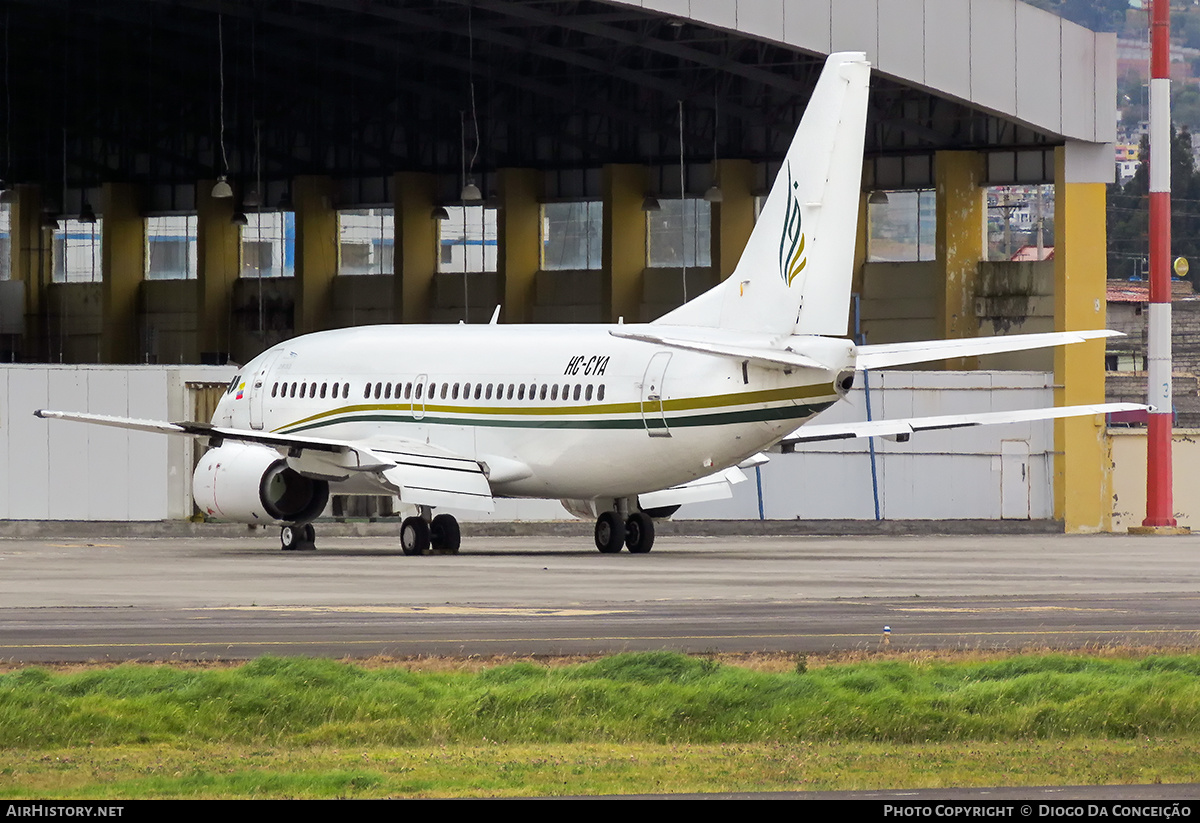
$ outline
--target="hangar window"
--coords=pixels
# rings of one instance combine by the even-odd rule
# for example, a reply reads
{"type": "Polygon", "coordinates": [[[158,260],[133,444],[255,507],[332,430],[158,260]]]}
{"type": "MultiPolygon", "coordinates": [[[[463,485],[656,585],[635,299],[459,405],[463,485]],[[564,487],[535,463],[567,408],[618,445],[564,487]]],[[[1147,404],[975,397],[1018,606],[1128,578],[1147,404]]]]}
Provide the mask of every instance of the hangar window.
{"type": "Polygon", "coordinates": [[[0,203],[0,280],[7,280],[11,278],[11,203],[0,203]]]}
{"type": "Polygon", "coordinates": [[[711,204],[701,198],[661,199],[659,210],[647,212],[647,266],[654,267],[711,266],[711,204]]]}
{"type": "Polygon", "coordinates": [[[577,201],[543,204],[541,211],[541,269],[546,270],[584,270],[601,269],[603,219],[603,205],[601,201],[577,201]]]}
{"type": "Polygon", "coordinates": [[[146,279],[154,280],[171,279],[195,279],[197,275],[197,215],[184,215],[154,216],[146,218],[146,279]]]}
{"type": "Polygon", "coordinates": [[[247,224],[241,227],[240,232],[242,263],[241,274],[242,278],[275,277],[294,277],[295,245],[296,230],[294,211],[252,213],[247,215],[247,224]]]}
{"type": "Polygon", "coordinates": [[[932,261],[936,255],[936,199],[934,189],[921,190],[897,190],[874,193],[873,198],[881,202],[868,202],[868,261],[873,262],[899,262],[932,261]]]}
{"type": "Polygon", "coordinates": [[[439,262],[438,271],[444,273],[497,272],[498,237],[497,226],[497,210],[480,205],[445,207],[449,217],[439,221],[439,262]]]}
{"type": "Polygon", "coordinates": [[[992,261],[1021,261],[1025,262],[1052,259],[1054,249],[1054,188],[1052,184],[1038,185],[1005,185],[986,188],[987,208],[987,260],[992,261]]]}
{"type": "Polygon", "coordinates": [[[339,234],[339,263],[338,274],[343,275],[371,275],[392,274],[394,263],[394,210],[390,208],[344,209],[338,212],[339,234]]]}
{"type": "MultiPolygon", "coordinates": [[[[99,219],[92,223],[85,223],[75,219],[62,220],[59,227],[53,231],[53,282],[101,282],[101,223],[99,219]]],[[[6,255],[5,264],[9,263],[6,255]]]]}

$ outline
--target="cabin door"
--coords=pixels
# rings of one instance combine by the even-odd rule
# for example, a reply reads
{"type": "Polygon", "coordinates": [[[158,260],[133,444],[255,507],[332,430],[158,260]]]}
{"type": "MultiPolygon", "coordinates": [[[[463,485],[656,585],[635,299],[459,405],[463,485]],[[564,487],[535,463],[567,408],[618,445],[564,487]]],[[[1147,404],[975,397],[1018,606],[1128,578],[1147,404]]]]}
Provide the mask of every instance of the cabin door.
{"type": "Polygon", "coordinates": [[[282,354],[282,350],[277,350],[267,357],[262,364],[248,382],[249,398],[249,413],[250,425],[252,429],[259,430],[263,429],[265,399],[267,392],[265,385],[276,362],[282,354]]]}
{"type": "Polygon", "coordinates": [[[658,352],[651,358],[644,375],[641,390],[641,409],[644,424],[649,437],[671,437],[663,406],[665,372],[672,356],[671,352],[658,352]]]}

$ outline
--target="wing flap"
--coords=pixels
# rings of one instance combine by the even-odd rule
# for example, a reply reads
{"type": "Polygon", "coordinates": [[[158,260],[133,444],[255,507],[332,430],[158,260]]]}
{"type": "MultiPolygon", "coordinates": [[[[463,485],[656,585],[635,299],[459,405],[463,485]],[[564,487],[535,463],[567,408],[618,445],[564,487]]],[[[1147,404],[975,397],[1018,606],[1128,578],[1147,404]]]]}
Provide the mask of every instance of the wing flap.
{"type": "Polygon", "coordinates": [[[745,481],[747,476],[739,469],[734,467],[666,489],[638,495],[638,502],[641,507],[650,509],[690,503],[732,498],[732,486],[745,481]]]}
{"type": "Polygon", "coordinates": [[[806,425],[786,436],[779,444],[785,449],[798,443],[880,436],[906,439],[916,432],[1051,419],[1139,410],[1148,408],[1142,405],[1129,403],[1109,403],[958,415],[949,415],[903,419],[853,422],[849,423],[806,425]]]}
{"type": "Polygon", "coordinates": [[[928,362],[957,357],[967,357],[1051,347],[1081,342],[1092,339],[1123,336],[1121,332],[1106,330],[1093,330],[1076,332],[1058,332],[944,340],[864,345],[857,347],[856,369],[865,370],[928,362]]]}

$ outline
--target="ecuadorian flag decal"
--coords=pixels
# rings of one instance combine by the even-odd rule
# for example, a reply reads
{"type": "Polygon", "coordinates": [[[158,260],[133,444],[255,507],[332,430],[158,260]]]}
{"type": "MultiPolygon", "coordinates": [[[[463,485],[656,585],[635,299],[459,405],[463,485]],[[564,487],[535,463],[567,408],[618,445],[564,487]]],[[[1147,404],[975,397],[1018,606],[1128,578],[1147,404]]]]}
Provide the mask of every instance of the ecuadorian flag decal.
{"type": "Polygon", "coordinates": [[[808,262],[804,254],[805,246],[805,237],[802,231],[802,221],[800,203],[796,193],[799,183],[793,179],[789,161],[787,169],[788,173],[787,204],[784,224],[781,236],[779,255],[780,275],[789,288],[808,262]]]}
{"type": "Polygon", "coordinates": [[[245,382],[241,382],[238,386],[236,395],[235,399],[239,400],[243,399],[245,384],[245,382]]]}

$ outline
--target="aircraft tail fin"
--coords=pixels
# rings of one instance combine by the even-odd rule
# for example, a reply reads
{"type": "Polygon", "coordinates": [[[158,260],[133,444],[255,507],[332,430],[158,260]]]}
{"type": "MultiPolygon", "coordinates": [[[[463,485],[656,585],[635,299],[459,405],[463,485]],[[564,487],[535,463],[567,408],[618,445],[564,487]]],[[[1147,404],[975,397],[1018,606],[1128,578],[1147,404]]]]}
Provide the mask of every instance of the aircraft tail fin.
{"type": "Polygon", "coordinates": [[[858,216],[870,65],[862,52],[830,54],[776,179],[734,273],[715,288],[655,321],[660,324],[719,327],[732,330],[841,336],[846,334],[858,216]]]}

